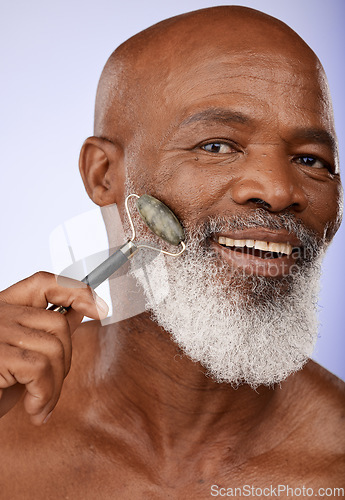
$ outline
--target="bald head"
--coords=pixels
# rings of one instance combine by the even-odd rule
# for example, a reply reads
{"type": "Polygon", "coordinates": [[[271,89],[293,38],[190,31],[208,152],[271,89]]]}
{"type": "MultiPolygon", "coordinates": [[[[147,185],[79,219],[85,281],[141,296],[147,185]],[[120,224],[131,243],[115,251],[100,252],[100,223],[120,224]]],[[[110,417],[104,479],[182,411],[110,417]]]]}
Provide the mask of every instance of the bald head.
{"type": "MultiPolygon", "coordinates": [[[[165,20],[137,34],[118,47],[109,58],[102,73],[97,93],[95,112],[95,135],[125,143],[148,121],[156,119],[162,108],[161,97],[168,104],[170,87],[183,82],[188,78],[188,74],[198,70],[197,65],[200,61],[206,61],[211,72],[214,64],[222,64],[221,53],[225,59],[229,53],[236,58],[246,54],[248,64],[265,56],[267,60],[261,62],[267,65],[269,55],[276,61],[296,64],[297,77],[299,67],[308,68],[313,78],[324,80],[323,70],[316,56],[306,43],[288,26],[275,18],[253,9],[237,6],[223,6],[199,10],[165,20]]],[[[322,81],[323,91],[327,86],[322,81]]]]}

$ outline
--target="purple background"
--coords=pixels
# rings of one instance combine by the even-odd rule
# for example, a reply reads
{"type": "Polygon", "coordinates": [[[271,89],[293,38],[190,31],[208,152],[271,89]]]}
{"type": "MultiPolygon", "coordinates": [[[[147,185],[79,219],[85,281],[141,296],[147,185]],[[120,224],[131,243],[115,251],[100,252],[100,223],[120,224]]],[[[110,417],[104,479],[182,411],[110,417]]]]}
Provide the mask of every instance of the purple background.
{"type": "MultiPolygon", "coordinates": [[[[62,0],[58,2],[16,0],[2,3],[0,10],[0,56],[2,73],[0,98],[1,120],[1,255],[2,269],[0,280],[1,289],[41,269],[52,270],[49,253],[49,234],[60,223],[93,207],[84,191],[77,168],[78,156],[83,140],[92,133],[93,107],[97,81],[106,59],[115,47],[130,36],[152,24],[172,15],[225,2],[178,0],[172,2],[128,0],[127,2],[113,1],[62,0]]],[[[287,1],[267,0],[230,3],[253,7],[280,18],[297,31],[320,57],[329,78],[342,159],[344,155],[344,24],[345,2],[341,0],[292,0],[287,1]]],[[[315,359],[345,380],[343,323],[345,317],[343,250],[345,239],[345,228],[338,233],[324,264],[323,289],[320,300],[321,314],[320,338],[318,342],[315,359]]]]}

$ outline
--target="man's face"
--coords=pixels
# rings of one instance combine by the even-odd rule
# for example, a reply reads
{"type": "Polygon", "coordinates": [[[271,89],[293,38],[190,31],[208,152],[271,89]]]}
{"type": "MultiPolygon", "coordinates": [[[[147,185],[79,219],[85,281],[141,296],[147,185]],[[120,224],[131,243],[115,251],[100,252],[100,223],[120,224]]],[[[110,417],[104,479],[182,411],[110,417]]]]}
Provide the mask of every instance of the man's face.
{"type": "MultiPolygon", "coordinates": [[[[151,284],[158,288],[166,280],[171,292],[161,304],[149,303],[155,318],[193,360],[200,361],[217,380],[237,384],[243,381],[253,386],[276,383],[302,367],[312,352],[317,333],[316,305],[320,258],[325,245],[333,238],[339,222],[341,189],[331,107],[325,82],[313,59],[305,52],[296,56],[293,50],[271,50],[269,46],[257,51],[222,49],[219,37],[217,46],[202,45],[174,60],[158,74],[153,93],[142,104],[141,126],[126,150],[130,160],[128,189],[140,193],[146,192],[165,202],[183,223],[187,234],[187,254],[151,269],[151,284]]],[[[151,72],[148,78],[153,85],[155,74],[151,72]]]]}
{"type": "MultiPolygon", "coordinates": [[[[177,215],[186,228],[193,228],[210,218],[229,216],[247,217],[259,207],[272,214],[291,214],[320,239],[330,240],[333,236],[339,211],[340,183],[331,110],[325,82],[307,60],[305,67],[291,57],[278,55],[268,50],[258,55],[217,51],[206,56],[179,61],[166,73],[164,82],[158,80],[154,99],[148,99],[153,110],[150,120],[149,107],[140,133],[135,136],[135,152],[130,159],[135,165],[135,184],[165,202],[177,215]]],[[[283,230],[257,229],[226,231],[210,236],[208,242],[220,260],[249,274],[279,277],[287,273],[296,260],[297,250],[288,256],[292,249],[302,246],[298,237],[283,230]],[[279,257],[263,259],[254,251],[253,240],[255,245],[280,253],[279,257]],[[250,250],[243,252],[242,246],[246,241],[250,250]],[[218,238],[230,238],[230,244],[225,248],[226,240],[218,238]]]]}

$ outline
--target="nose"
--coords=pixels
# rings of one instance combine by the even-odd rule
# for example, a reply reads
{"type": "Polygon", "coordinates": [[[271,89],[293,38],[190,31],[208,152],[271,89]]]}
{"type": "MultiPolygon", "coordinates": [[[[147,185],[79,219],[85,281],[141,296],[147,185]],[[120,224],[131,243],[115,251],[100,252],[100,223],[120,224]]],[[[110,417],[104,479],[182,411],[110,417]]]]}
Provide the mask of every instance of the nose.
{"type": "Polygon", "coordinates": [[[245,205],[252,204],[261,206],[272,212],[280,212],[288,209],[293,211],[300,212],[304,210],[308,204],[308,200],[301,184],[301,179],[295,170],[297,168],[287,160],[276,159],[275,161],[267,155],[263,155],[265,158],[244,167],[242,176],[234,182],[232,189],[232,197],[235,202],[241,205],[245,205]]]}

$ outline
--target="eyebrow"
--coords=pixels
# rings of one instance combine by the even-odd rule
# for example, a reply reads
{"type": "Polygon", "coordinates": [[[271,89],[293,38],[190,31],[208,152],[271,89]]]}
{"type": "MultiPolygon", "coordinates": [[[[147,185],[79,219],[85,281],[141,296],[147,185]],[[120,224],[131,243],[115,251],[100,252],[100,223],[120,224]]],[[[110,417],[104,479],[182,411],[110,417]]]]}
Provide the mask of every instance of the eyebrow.
{"type": "Polygon", "coordinates": [[[209,121],[224,123],[222,124],[235,123],[245,124],[253,121],[248,116],[242,113],[229,110],[220,109],[216,108],[212,108],[200,112],[193,115],[189,117],[181,123],[181,126],[185,126],[197,122],[211,122],[209,121]]]}
{"type": "Polygon", "coordinates": [[[327,131],[323,129],[315,128],[301,128],[294,131],[293,136],[293,140],[299,140],[310,141],[321,144],[325,145],[331,149],[333,153],[337,153],[338,149],[338,145],[337,140],[332,134],[327,131]]]}
{"type": "MultiPolygon", "coordinates": [[[[215,108],[211,108],[195,114],[185,119],[181,124],[182,127],[197,122],[209,122],[211,121],[226,124],[234,123],[245,124],[253,123],[255,120],[240,112],[215,108]]],[[[324,129],[316,128],[299,128],[292,133],[292,140],[299,140],[310,141],[328,146],[332,151],[333,153],[337,153],[338,147],[337,139],[330,133],[324,129]]]]}

